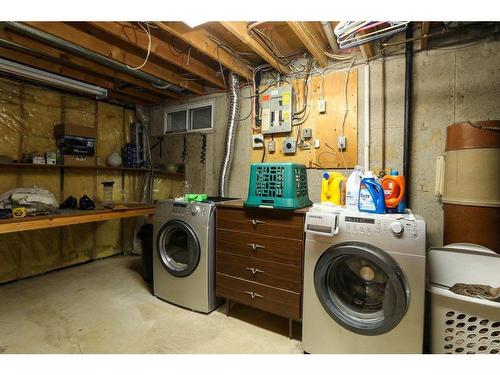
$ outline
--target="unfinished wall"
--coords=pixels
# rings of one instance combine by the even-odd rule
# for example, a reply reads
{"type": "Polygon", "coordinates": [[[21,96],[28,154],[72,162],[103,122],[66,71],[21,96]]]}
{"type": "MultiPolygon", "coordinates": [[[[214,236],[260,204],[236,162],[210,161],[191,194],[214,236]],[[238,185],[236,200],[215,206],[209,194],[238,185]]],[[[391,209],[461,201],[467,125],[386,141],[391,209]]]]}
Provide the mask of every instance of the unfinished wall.
{"type": "MultiPolygon", "coordinates": [[[[444,152],[446,127],[455,121],[500,119],[500,107],[498,100],[500,94],[500,41],[480,42],[473,46],[416,53],[414,57],[413,94],[413,127],[411,157],[410,206],[414,212],[422,215],[428,223],[428,246],[442,245],[442,210],[440,200],[434,196],[435,164],[436,156],[444,152]]],[[[404,55],[386,58],[385,62],[386,90],[385,118],[386,136],[386,167],[402,171],[404,108],[404,84],[405,64],[404,55]]],[[[210,134],[210,147],[207,151],[207,159],[212,161],[205,170],[198,165],[197,135],[188,135],[191,155],[187,157],[188,172],[187,178],[196,182],[196,190],[215,193],[223,150],[228,101],[227,93],[213,96],[217,99],[215,133],[210,134]]],[[[248,120],[239,123],[231,177],[229,183],[229,195],[243,198],[247,195],[252,131],[248,120]]],[[[370,63],[371,74],[370,79],[370,168],[381,168],[381,60],[375,60],[370,63]]],[[[358,66],[358,164],[363,163],[364,85],[363,66],[358,66]]],[[[322,171],[317,169],[308,169],[309,196],[314,201],[319,201],[322,171]]],[[[174,154],[166,156],[163,160],[179,160],[179,144],[184,136],[170,136],[169,148],[174,154]]],[[[249,112],[250,100],[243,100],[239,118],[244,118],[249,112]]],[[[155,129],[160,129],[161,108],[155,108],[155,129]]],[[[351,172],[341,169],[347,175],[351,172]]]]}
{"type": "MultiPolygon", "coordinates": [[[[53,151],[57,149],[53,133],[53,125],[64,122],[97,128],[96,156],[103,164],[110,152],[120,152],[120,148],[127,140],[129,126],[134,117],[133,111],[125,108],[67,94],[63,94],[43,88],[1,78],[0,83],[0,154],[9,156],[15,160],[21,160],[24,153],[53,151]]],[[[0,234],[0,283],[41,273],[65,266],[120,253],[132,247],[135,219],[125,219],[56,228],[6,234],[0,234]]],[[[52,191],[60,203],[71,195],[78,199],[84,194],[98,201],[102,199],[102,181],[115,180],[114,199],[121,200],[121,175],[120,171],[65,170],[64,183],[64,190],[61,190],[59,169],[17,169],[0,167],[0,193],[18,187],[29,187],[36,185],[52,191]]],[[[125,174],[125,196],[128,201],[138,201],[139,174],[125,174]]],[[[159,189],[160,198],[170,197],[168,189],[159,189]]],[[[157,180],[156,186],[167,185],[162,183],[157,180]]]]}

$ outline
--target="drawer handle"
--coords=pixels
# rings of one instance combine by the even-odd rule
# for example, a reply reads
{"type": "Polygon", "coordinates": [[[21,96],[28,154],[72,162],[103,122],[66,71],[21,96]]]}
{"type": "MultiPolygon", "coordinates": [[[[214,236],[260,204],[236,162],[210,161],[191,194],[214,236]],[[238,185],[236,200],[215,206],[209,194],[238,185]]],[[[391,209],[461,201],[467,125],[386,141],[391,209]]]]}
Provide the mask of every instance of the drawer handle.
{"type": "Polygon", "coordinates": [[[254,227],[255,227],[259,224],[265,224],[265,222],[257,219],[250,219],[246,221],[251,222],[254,227]]]}
{"type": "Polygon", "coordinates": [[[257,293],[250,291],[245,291],[243,292],[251,296],[252,299],[257,298],[255,297],[262,298],[263,298],[263,296],[257,293]]]}
{"type": "Polygon", "coordinates": [[[250,243],[246,244],[246,245],[251,247],[254,251],[258,249],[265,249],[265,246],[253,243],[250,243]]]}
{"type": "Polygon", "coordinates": [[[264,273],[264,271],[257,268],[250,267],[246,267],[245,269],[250,271],[255,275],[257,273],[264,273]]]}

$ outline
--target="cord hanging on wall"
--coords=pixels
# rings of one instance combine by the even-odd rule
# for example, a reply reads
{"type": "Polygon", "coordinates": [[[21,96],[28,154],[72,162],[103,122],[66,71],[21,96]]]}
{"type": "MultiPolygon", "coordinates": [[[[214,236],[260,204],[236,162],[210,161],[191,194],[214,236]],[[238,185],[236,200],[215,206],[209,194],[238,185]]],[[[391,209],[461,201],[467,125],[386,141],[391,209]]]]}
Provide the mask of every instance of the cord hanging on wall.
{"type": "Polygon", "coordinates": [[[184,136],[183,141],[183,145],[182,158],[183,164],[185,164],[187,155],[187,146],[186,139],[184,136]]]}
{"type": "Polygon", "coordinates": [[[200,163],[203,165],[205,165],[206,159],[206,149],[207,143],[206,134],[203,134],[202,136],[202,140],[200,158],[200,163]]]}

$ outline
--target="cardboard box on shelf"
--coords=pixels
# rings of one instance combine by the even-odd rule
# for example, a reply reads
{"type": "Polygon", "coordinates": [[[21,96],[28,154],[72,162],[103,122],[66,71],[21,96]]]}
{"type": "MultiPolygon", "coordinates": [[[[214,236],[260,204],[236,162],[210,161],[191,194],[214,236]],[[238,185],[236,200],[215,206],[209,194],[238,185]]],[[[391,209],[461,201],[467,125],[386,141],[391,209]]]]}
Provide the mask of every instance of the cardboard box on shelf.
{"type": "Polygon", "coordinates": [[[96,166],[96,161],[94,156],[83,156],[67,155],[63,155],[62,158],[63,164],[67,166],[96,166]]]}
{"type": "Polygon", "coordinates": [[[79,125],[63,123],[64,124],[58,124],[54,126],[53,131],[55,139],[61,138],[65,136],[69,136],[91,138],[97,138],[97,132],[96,128],[87,127],[79,125]]]}

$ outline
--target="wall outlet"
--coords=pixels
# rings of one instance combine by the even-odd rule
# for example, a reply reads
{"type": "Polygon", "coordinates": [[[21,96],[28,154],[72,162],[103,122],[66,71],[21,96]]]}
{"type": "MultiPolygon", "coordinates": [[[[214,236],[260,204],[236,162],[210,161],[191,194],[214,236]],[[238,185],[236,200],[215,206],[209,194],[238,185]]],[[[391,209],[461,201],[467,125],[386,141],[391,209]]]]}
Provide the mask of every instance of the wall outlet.
{"type": "Polygon", "coordinates": [[[326,100],[324,99],[319,99],[317,103],[318,111],[318,113],[322,114],[326,112],[326,100]]]}
{"type": "Polygon", "coordinates": [[[274,153],[276,150],[276,141],[274,140],[270,140],[268,143],[268,150],[270,153],[274,153]]]}
{"type": "Polygon", "coordinates": [[[314,148],[318,149],[319,147],[320,149],[320,139],[315,139],[314,142],[314,148]]]}
{"type": "Polygon", "coordinates": [[[262,134],[255,134],[257,135],[252,135],[252,147],[255,149],[264,147],[264,138],[262,134]],[[259,141],[260,139],[260,143],[259,141]]]}
{"type": "Polygon", "coordinates": [[[344,136],[339,136],[338,139],[338,149],[344,151],[346,148],[346,137],[344,136]]]}

